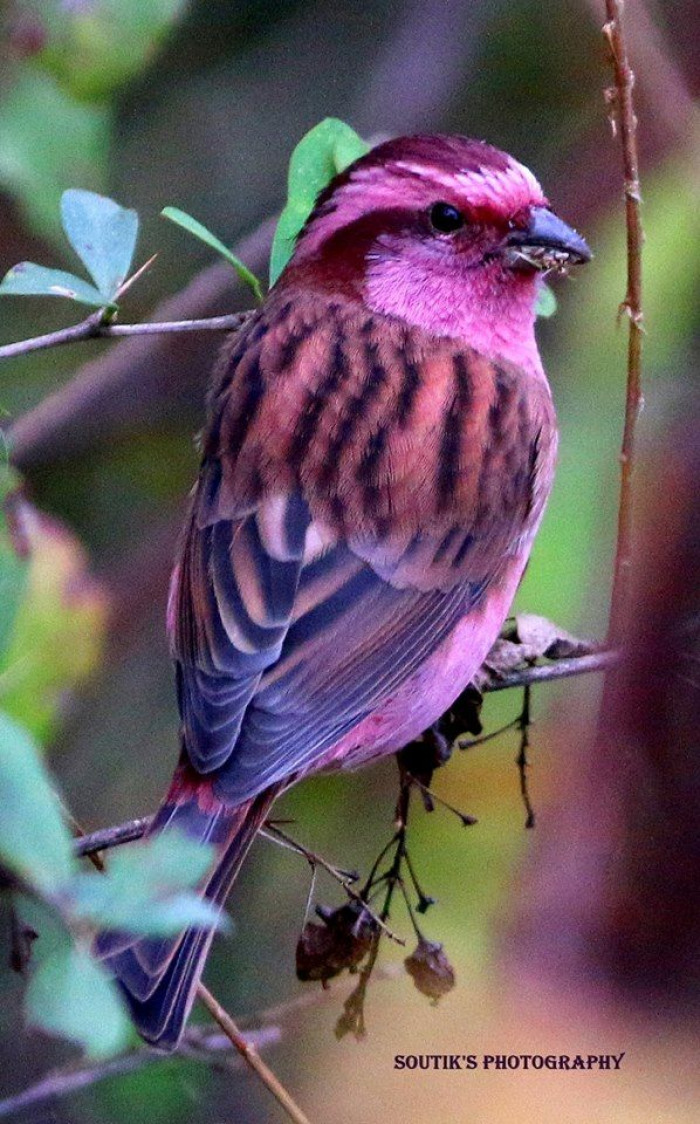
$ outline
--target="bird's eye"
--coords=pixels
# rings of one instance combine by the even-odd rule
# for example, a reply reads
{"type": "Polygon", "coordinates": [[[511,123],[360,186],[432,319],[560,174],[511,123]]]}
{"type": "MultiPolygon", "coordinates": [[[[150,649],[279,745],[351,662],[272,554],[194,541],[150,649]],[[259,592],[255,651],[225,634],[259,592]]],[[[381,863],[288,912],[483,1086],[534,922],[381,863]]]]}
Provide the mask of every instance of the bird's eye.
{"type": "Polygon", "coordinates": [[[465,221],[463,214],[454,206],[445,202],[439,202],[432,205],[429,216],[431,224],[435,231],[442,233],[449,234],[458,230],[464,225],[465,221]]]}

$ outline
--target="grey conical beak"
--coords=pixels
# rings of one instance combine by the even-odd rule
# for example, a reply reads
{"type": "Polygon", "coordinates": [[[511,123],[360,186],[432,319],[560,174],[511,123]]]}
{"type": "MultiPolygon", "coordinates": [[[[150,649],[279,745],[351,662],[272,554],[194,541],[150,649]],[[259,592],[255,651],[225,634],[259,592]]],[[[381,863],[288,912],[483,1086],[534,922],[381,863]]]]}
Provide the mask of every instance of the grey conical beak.
{"type": "Polygon", "coordinates": [[[531,207],[529,219],[526,227],[512,231],[506,238],[506,246],[511,247],[522,258],[541,268],[547,268],[556,264],[581,264],[591,260],[592,254],[585,240],[572,228],[545,206],[531,207]]]}

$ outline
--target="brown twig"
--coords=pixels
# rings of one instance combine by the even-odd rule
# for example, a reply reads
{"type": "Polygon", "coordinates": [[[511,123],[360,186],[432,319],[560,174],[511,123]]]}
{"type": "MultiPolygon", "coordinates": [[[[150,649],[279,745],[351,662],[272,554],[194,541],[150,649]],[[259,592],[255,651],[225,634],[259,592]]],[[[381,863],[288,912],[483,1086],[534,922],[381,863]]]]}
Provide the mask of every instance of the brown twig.
{"type": "MultiPolygon", "coordinates": [[[[0,1101],[0,1118],[5,1118],[28,1108],[39,1106],[79,1091],[109,1078],[125,1075],[166,1059],[166,1055],[147,1046],[143,1046],[112,1058],[69,1066],[49,1073],[38,1081],[19,1092],[0,1101]]],[[[231,1043],[228,1036],[215,1032],[202,1033],[202,1027],[192,1027],[186,1031],[178,1050],[178,1055],[204,1062],[211,1062],[212,1056],[231,1049],[231,1043]]],[[[280,1036],[277,1027],[270,1026],[262,1029],[249,1032],[248,1040],[258,1047],[277,1042],[280,1036]]],[[[229,1065],[244,1062],[230,1059],[229,1065]]]]}
{"type": "Polygon", "coordinates": [[[405,946],[405,941],[396,934],[387,926],[383,917],[377,914],[368,906],[366,901],[352,886],[348,877],[317,853],[310,851],[298,843],[274,824],[267,823],[260,834],[272,839],[276,838],[304,857],[312,867],[319,866],[327,872],[340,883],[348,896],[359,904],[377,926],[393,941],[401,946],[405,946]]]}
{"type": "MultiPolygon", "coordinates": [[[[197,995],[222,1030],[242,1059],[258,1076],[284,1109],[291,1120],[298,1124],[309,1124],[308,1119],[272,1071],[261,1058],[253,1040],[242,1035],[234,1020],[200,980],[197,989],[197,995]]],[[[113,839],[119,834],[121,842],[126,842],[126,836],[132,839],[139,837],[134,834],[138,824],[139,835],[143,835],[151,819],[135,820],[119,829],[112,829],[110,833],[113,839]]],[[[83,847],[81,852],[90,859],[99,871],[104,872],[105,868],[102,859],[95,849],[87,850],[83,847]]],[[[74,832],[80,841],[84,843],[86,837],[81,825],[67,808],[66,813],[74,832]]]]}
{"type": "Polygon", "coordinates": [[[643,233],[641,218],[641,196],[636,132],[637,124],[633,101],[634,75],[629,63],[622,14],[623,0],[605,0],[607,21],[602,29],[609,47],[616,87],[607,92],[613,133],[619,135],[622,147],[627,238],[627,289],[620,311],[628,317],[629,325],[625,419],[620,459],[621,475],[617,539],[609,631],[609,638],[618,641],[628,606],[632,549],[632,493],[636,426],[642,403],[641,374],[643,328],[642,295],[642,257],[643,233]]]}
{"type": "Polygon", "coordinates": [[[255,1072],[295,1124],[309,1124],[308,1118],[296,1104],[287,1091],[262,1059],[252,1038],[243,1036],[234,1020],[209,991],[201,981],[197,989],[197,994],[213,1018],[221,1028],[245,1063],[255,1072]]]}
{"type": "Polygon", "coordinates": [[[0,347],[0,359],[12,358],[35,351],[77,342],[93,339],[204,331],[232,331],[241,327],[252,313],[244,312],[214,317],[188,320],[126,324],[115,324],[106,319],[103,310],[99,310],[79,323],[56,331],[0,347]]]}

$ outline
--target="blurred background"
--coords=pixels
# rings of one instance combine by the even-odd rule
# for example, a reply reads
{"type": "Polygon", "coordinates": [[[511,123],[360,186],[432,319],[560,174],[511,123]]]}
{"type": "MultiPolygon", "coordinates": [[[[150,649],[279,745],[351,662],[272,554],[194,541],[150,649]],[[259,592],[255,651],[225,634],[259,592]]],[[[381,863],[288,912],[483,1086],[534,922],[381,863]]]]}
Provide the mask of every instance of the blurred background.
{"type": "MultiPolygon", "coordinates": [[[[277,1017],[281,1037],[267,1057],[315,1122],[500,1121],[687,1121],[698,1119],[697,1045],[700,926],[697,901],[697,654],[681,678],[666,670],[670,649],[662,641],[698,580],[696,377],[700,246],[698,94],[700,10],[692,0],[628,1],[625,7],[640,124],[645,230],[645,411],[642,419],[641,542],[634,621],[635,661],[608,690],[605,730],[596,737],[597,677],[536,691],[531,783],[539,828],[524,832],[512,732],[454,759],[434,780],[437,792],[480,820],[466,832],[448,813],[415,811],[411,852],[425,889],[439,901],[425,919],[426,935],[443,942],[457,975],[457,987],[436,1007],[418,993],[400,965],[405,952],[384,944],[381,962],[398,970],[369,989],[367,1041],[335,1040],[333,1028],[351,981],[277,1017]],[[627,1052],[619,1074],[409,1073],[392,1070],[394,1053],[614,1053],[627,1052]]],[[[532,167],[557,211],[586,235],[596,257],[577,277],[555,283],[560,308],[539,330],[561,424],[561,455],[554,494],[517,605],[579,633],[600,637],[605,631],[614,544],[626,339],[614,320],[625,289],[620,148],[611,135],[602,91],[611,82],[602,41],[603,0],[276,0],[6,0],[0,15],[0,273],[23,258],[74,269],[58,220],[59,194],[70,186],[103,191],[141,214],[139,262],[158,251],[158,261],[124,306],[124,320],[212,314],[248,306],[233,274],[200,245],[158,217],[163,205],[179,206],[202,220],[264,277],[271,222],[284,201],[286,164],[297,139],[323,116],[339,116],[368,138],[420,130],[455,131],[490,140],[532,167]]],[[[35,696],[14,701],[50,745],[49,760],[77,817],[89,830],[151,812],[165,788],[176,754],[176,710],[163,624],[170,559],[197,462],[193,437],[202,422],[207,374],[220,340],[210,334],[64,347],[2,363],[0,395],[16,463],[36,504],[52,516],[39,586],[56,587],[67,618],[52,646],[38,653],[55,706],[49,717],[35,696]]],[[[295,981],[294,951],[306,904],[308,869],[294,856],[260,839],[230,901],[234,935],[218,941],[205,977],[223,1004],[255,1025],[257,1013],[319,987],[295,981]]],[[[283,1120],[268,1093],[246,1074],[214,1071],[191,1061],[170,1060],[25,1113],[23,1119],[104,1124],[283,1120]]],[[[341,865],[366,871],[391,831],[397,772],[389,761],[358,776],[316,779],[290,794],[279,807],[297,838],[341,865]]],[[[76,1056],[68,1047],[23,1030],[20,980],[0,971],[0,1098],[76,1056]]],[[[7,299],[0,306],[0,344],[48,331],[82,315],[59,301],[7,299]]],[[[483,715],[487,732],[517,716],[521,699],[505,692],[487,698],[483,715]]],[[[339,903],[338,887],[320,880],[318,900],[339,903]]],[[[392,925],[408,937],[409,921],[398,907],[392,925]]]]}

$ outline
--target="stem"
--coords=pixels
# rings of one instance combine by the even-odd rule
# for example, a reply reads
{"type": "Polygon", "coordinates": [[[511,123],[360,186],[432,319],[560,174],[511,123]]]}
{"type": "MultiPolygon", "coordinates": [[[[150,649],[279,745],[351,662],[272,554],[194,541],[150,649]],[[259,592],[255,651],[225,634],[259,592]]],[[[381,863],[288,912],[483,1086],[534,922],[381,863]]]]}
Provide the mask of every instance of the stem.
{"type": "Polygon", "coordinates": [[[405,946],[405,941],[395,933],[386,925],[384,915],[377,915],[368,905],[364,897],[353,888],[346,876],[321,856],[305,848],[276,826],[267,822],[261,833],[271,838],[276,837],[298,853],[304,856],[312,867],[319,866],[326,871],[341,884],[348,897],[357,902],[379,928],[383,930],[390,939],[401,946],[405,946]]]}
{"type": "Polygon", "coordinates": [[[643,324],[642,297],[642,247],[644,238],[641,217],[641,195],[636,133],[637,125],[633,102],[634,75],[629,64],[622,16],[623,0],[605,0],[607,21],[602,30],[608,43],[615,80],[615,88],[611,98],[613,133],[619,132],[622,147],[627,239],[627,283],[626,294],[620,310],[627,315],[629,322],[625,419],[620,459],[621,473],[617,540],[608,638],[615,642],[619,639],[629,603],[633,524],[632,507],[632,493],[636,427],[642,404],[641,375],[643,324]]]}
{"type": "Polygon", "coordinates": [[[197,994],[213,1018],[221,1028],[243,1060],[252,1069],[273,1095],[291,1120],[298,1124],[310,1124],[308,1119],[260,1056],[254,1043],[243,1036],[234,1020],[204,985],[201,981],[197,989],[197,994]]]}
{"type": "Polygon", "coordinates": [[[99,310],[80,323],[43,335],[0,347],[0,359],[13,357],[48,348],[90,339],[109,338],[128,336],[178,333],[198,331],[231,331],[239,329],[250,316],[251,312],[242,312],[222,316],[198,319],[137,324],[113,324],[104,319],[104,310],[99,310]]]}

